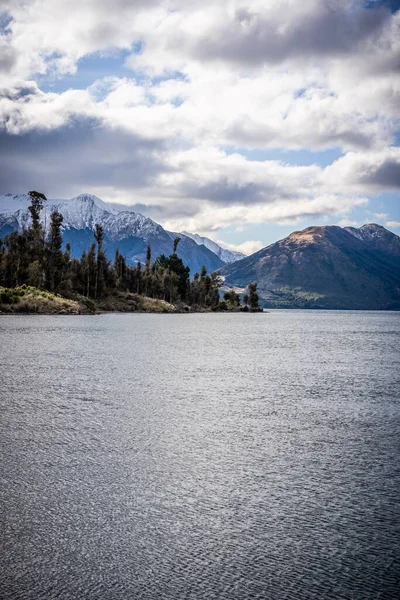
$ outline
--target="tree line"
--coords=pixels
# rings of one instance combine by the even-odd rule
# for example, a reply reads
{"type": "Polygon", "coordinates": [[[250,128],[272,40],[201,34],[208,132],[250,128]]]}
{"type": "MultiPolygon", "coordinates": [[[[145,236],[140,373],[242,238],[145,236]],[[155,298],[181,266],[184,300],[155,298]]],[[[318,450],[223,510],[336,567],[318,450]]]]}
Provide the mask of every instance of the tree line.
{"type": "Polygon", "coordinates": [[[32,224],[21,232],[12,232],[0,241],[0,285],[9,288],[25,285],[29,285],[68,297],[73,297],[78,294],[94,300],[99,300],[116,291],[129,292],[163,300],[175,304],[185,304],[193,308],[219,310],[258,309],[257,284],[249,284],[249,294],[244,297],[244,307],[242,307],[240,297],[232,290],[224,294],[224,299],[220,300],[219,289],[222,283],[218,273],[207,273],[205,266],[190,279],[190,270],[177,255],[180,238],[176,237],[173,241],[172,252],[170,256],[161,255],[152,260],[151,247],[147,246],[145,263],[138,262],[136,266],[127,265],[125,257],[117,250],[113,262],[107,258],[104,246],[104,232],[102,227],[96,223],[94,234],[94,240],[88,249],[83,251],[79,259],[72,257],[70,243],[63,248],[62,228],[63,216],[56,209],[51,213],[48,227],[43,227],[40,217],[47,197],[38,191],[29,191],[31,202],[29,209],[32,224]]]}

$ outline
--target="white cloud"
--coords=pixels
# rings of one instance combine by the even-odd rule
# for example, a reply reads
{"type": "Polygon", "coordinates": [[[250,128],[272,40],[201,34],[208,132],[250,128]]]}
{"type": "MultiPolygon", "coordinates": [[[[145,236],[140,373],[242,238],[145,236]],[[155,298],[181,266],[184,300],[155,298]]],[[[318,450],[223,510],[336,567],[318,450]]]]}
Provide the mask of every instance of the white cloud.
{"type": "Polygon", "coordinates": [[[206,138],[209,143],[228,144],[245,148],[285,147],[317,149],[338,146],[348,149],[383,146],[391,142],[399,120],[400,79],[393,76],[400,45],[400,14],[391,15],[387,9],[364,10],[361,0],[337,0],[330,2],[311,0],[295,3],[289,0],[234,0],[230,2],[167,0],[152,1],[104,0],[69,0],[67,10],[65,0],[25,0],[5,3],[12,19],[8,34],[0,38],[4,47],[2,54],[8,78],[24,79],[39,73],[54,72],[60,75],[75,72],[79,60],[86,55],[118,49],[130,50],[135,43],[142,42],[142,52],[130,54],[126,64],[149,75],[182,71],[186,81],[170,80],[159,85],[129,84],[134,88],[109,99],[108,117],[118,123],[143,124],[143,129],[166,129],[168,135],[181,135],[195,143],[206,138]],[[146,94],[149,88],[155,104],[150,106],[146,94]],[[173,102],[178,96],[183,103],[178,111],[173,102]],[[132,96],[137,97],[136,105],[132,107],[132,96]]]}
{"type": "Polygon", "coordinates": [[[25,82],[24,84],[16,85],[12,88],[11,93],[0,95],[0,123],[7,132],[13,134],[19,134],[33,130],[54,130],[63,126],[74,116],[85,117],[92,117],[98,114],[97,108],[88,91],[84,90],[69,90],[61,94],[51,93],[46,94],[40,91],[34,82],[25,82]],[[15,98],[13,93],[15,90],[15,98]]]}
{"type": "Polygon", "coordinates": [[[363,224],[361,222],[350,219],[349,219],[343,218],[345,219],[341,219],[335,224],[341,227],[359,227],[363,224]]]}
{"type": "Polygon", "coordinates": [[[399,229],[400,227],[400,221],[390,220],[385,223],[385,226],[391,229],[399,229]]]}
{"type": "Polygon", "coordinates": [[[247,205],[239,204],[233,207],[216,205],[206,201],[199,206],[194,216],[170,218],[164,221],[166,227],[173,230],[190,230],[215,231],[222,227],[226,227],[241,223],[249,225],[260,223],[275,222],[282,224],[293,224],[300,219],[306,218],[310,219],[317,218],[327,215],[333,216],[348,213],[354,206],[365,204],[366,199],[350,198],[335,196],[319,196],[312,199],[301,198],[264,204],[247,205]]]}
{"type": "Polygon", "coordinates": [[[380,150],[360,153],[350,152],[346,154],[337,160],[331,165],[326,168],[324,178],[327,185],[336,186],[336,189],[351,189],[356,193],[380,193],[386,191],[396,190],[400,188],[400,147],[394,146],[380,150]]]}
{"type": "Polygon", "coordinates": [[[221,241],[217,241],[218,244],[225,248],[244,253],[242,254],[250,255],[264,247],[263,242],[259,240],[249,240],[239,244],[229,244],[221,241]]]}
{"type": "Polygon", "coordinates": [[[385,7],[365,11],[362,0],[304,0],[298,3],[291,0],[156,0],[6,0],[1,6],[12,18],[5,35],[0,36],[0,131],[3,143],[15,148],[17,136],[38,136],[36,156],[19,145],[17,165],[12,151],[3,151],[8,168],[1,181],[5,185],[44,173],[46,188],[83,185],[106,199],[142,206],[171,229],[216,231],[220,227],[266,222],[294,223],[301,218],[333,217],[349,221],[352,208],[366,204],[372,195],[400,189],[400,149],[393,145],[400,121],[400,81],[395,69],[400,49],[400,12],[392,15],[385,7]],[[39,73],[60,77],[77,70],[81,58],[118,50],[129,52],[125,65],[132,69],[132,77],[108,76],[87,85],[87,89],[72,89],[57,93],[43,93],[35,82],[39,73]],[[290,165],[276,160],[247,160],[244,151],[273,148],[318,150],[330,148],[341,149],[343,156],[327,167],[290,165]],[[141,52],[131,50],[140,41],[141,52]],[[63,144],[57,141],[61,131],[63,144]]]}

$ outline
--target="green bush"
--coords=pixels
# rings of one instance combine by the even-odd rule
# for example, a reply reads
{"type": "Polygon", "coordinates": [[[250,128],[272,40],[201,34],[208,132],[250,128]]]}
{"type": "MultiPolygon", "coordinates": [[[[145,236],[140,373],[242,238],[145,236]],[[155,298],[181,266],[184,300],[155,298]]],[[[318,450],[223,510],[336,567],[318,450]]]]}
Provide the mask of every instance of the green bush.
{"type": "Polygon", "coordinates": [[[218,310],[223,311],[224,311],[228,310],[228,306],[226,301],[224,300],[220,300],[218,306],[218,310]]]}
{"type": "Polygon", "coordinates": [[[85,299],[84,302],[84,304],[89,311],[93,313],[97,312],[96,311],[96,303],[89,299],[85,299]]]}
{"type": "Polygon", "coordinates": [[[55,296],[52,293],[24,284],[20,286],[15,288],[0,288],[0,303],[5,304],[14,304],[18,303],[20,298],[27,296],[40,297],[45,298],[49,300],[54,300],[55,296]]]}
{"type": "Polygon", "coordinates": [[[5,289],[0,292],[0,303],[3,304],[13,304],[17,302],[18,302],[18,297],[15,296],[11,291],[12,290],[5,289]]]}

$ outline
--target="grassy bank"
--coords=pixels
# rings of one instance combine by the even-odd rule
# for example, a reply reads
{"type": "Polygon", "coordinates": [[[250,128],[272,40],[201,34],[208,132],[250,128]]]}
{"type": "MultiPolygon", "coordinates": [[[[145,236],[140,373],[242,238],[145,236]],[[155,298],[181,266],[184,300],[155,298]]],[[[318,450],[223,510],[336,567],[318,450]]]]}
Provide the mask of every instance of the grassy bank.
{"type": "Polygon", "coordinates": [[[169,313],[180,312],[176,306],[163,300],[150,298],[145,296],[127,292],[118,292],[108,295],[103,299],[96,303],[96,309],[103,312],[140,312],[163,313],[169,313]]]}
{"type": "Polygon", "coordinates": [[[177,307],[165,301],[129,293],[116,292],[96,302],[79,295],[75,298],[70,299],[30,286],[23,285],[15,288],[5,288],[0,286],[0,314],[88,314],[102,312],[139,312],[168,313],[179,312],[177,307]]]}
{"type": "MultiPolygon", "coordinates": [[[[129,292],[114,291],[98,301],[76,294],[68,298],[31,286],[23,285],[15,288],[7,288],[0,286],[0,314],[48,314],[52,315],[61,314],[96,314],[106,312],[113,312],[172,313],[197,312],[210,312],[215,309],[194,306],[190,307],[182,303],[175,305],[160,299],[156,299],[129,292]]],[[[224,302],[220,302],[219,312],[251,312],[247,307],[228,305],[224,302]]]]}
{"type": "Polygon", "coordinates": [[[5,314],[25,313],[42,314],[79,314],[83,311],[79,301],[67,299],[33,287],[24,285],[16,288],[8,288],[0,287],[0,313],[5,314]]]}

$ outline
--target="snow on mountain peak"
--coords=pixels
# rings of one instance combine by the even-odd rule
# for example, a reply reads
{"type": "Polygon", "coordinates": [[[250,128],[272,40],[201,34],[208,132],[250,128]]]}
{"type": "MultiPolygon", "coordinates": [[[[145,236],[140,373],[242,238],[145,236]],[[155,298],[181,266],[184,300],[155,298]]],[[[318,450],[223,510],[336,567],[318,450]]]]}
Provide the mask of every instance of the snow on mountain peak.
{"type": "MultiPolygon", "coordinates": [[[[44,204],[41,217],[42,223],[48,225],[50,220],[50,213],[54,210],[58,210],[63,216],[63,229],[89,229],[94,230],[96,224],[101,225],[108,236],[112,239],[118,240],[132,235],[143,238],[158,234],[164,229],[149,218],[137,213],[128,210],[124,211],[119,211],[92,194],[85,193],[68,200],[58,200],[48,199],[44,204]]],[[[28,209],[30,201],[28,194],[17,195],[7,194],[0,197],[0,214],[3,220],[21,229],[29,223],[30,217],[28,209]]]]}
{"type": "Polygon", "coordinates": [[[185,231],[181,234],[188,237],[194,241],[199,245],[203,245],[219,257],[221,261],[227,264],[234,262],[241,259],[246,256],[242,253],[224,248],[212,240],[206,237],[203,237],[198,234],[189,233],[185,231]]]}
{"type": "Polygon", "coordinates": [[[350,227],[346,227],[345,230],[352,234],[355,237],[361,240],[370,240],[382,238],[385,238],[389,232],[383,226],[373,223],[368,223],[370,224],[365,224],[359,228],[350,227]]]}
{"type": "Polygon", "coordinates": [[[75,202],[79,205],[87,205],[91,207],[95,206],[100,209],[109,212],[113,214],[117,214],[117,211],[110,205],[106,203],[98,197],[92,194],[87,193],[83,193],[67,201],[67,202],[71,203],[75,202]]]}
{"type": "Polygon", "coordinates": [[[30,197],[26,194],[7,194],[0,197],[0,213],[5,214],[9,214],[14,213],[20,210],[26,210],[30,203],[30,197]]]}
{"type": "MultiPolygon", "coordinates": [[[[43,209],[41,213],[41,220],[44,227],[48,228],[50,223],[50,215],[55,209],[63,215],[62,230],[94,230],[97,223],[102,226],[105,234],[110,240],[117,242],[126,238],[133,237],[140,238],[145,241],[172,239],[176,234],[164,230],[162,226],[142,214],[134,212],[127,207],[121,210],[121,205],[117,210],[93,194],[84,193],[67,200],[63,199],[49,199],[43,203],[43,209]]],[[[7,194],[0,197],[0,229],[5,226],[7,230],[17,229],[21,230],[29,225],[31,219],[29,209],[31,200],[28,194],[21,194],[17,195],[7,194]]],[[[194,234],[184,232],[182,235],[192,240],[199,246],[203,245],[224,263],[231,263],[244,257],[241,253],[229,250],[222,247],[211,239],[194,234]]]]}

